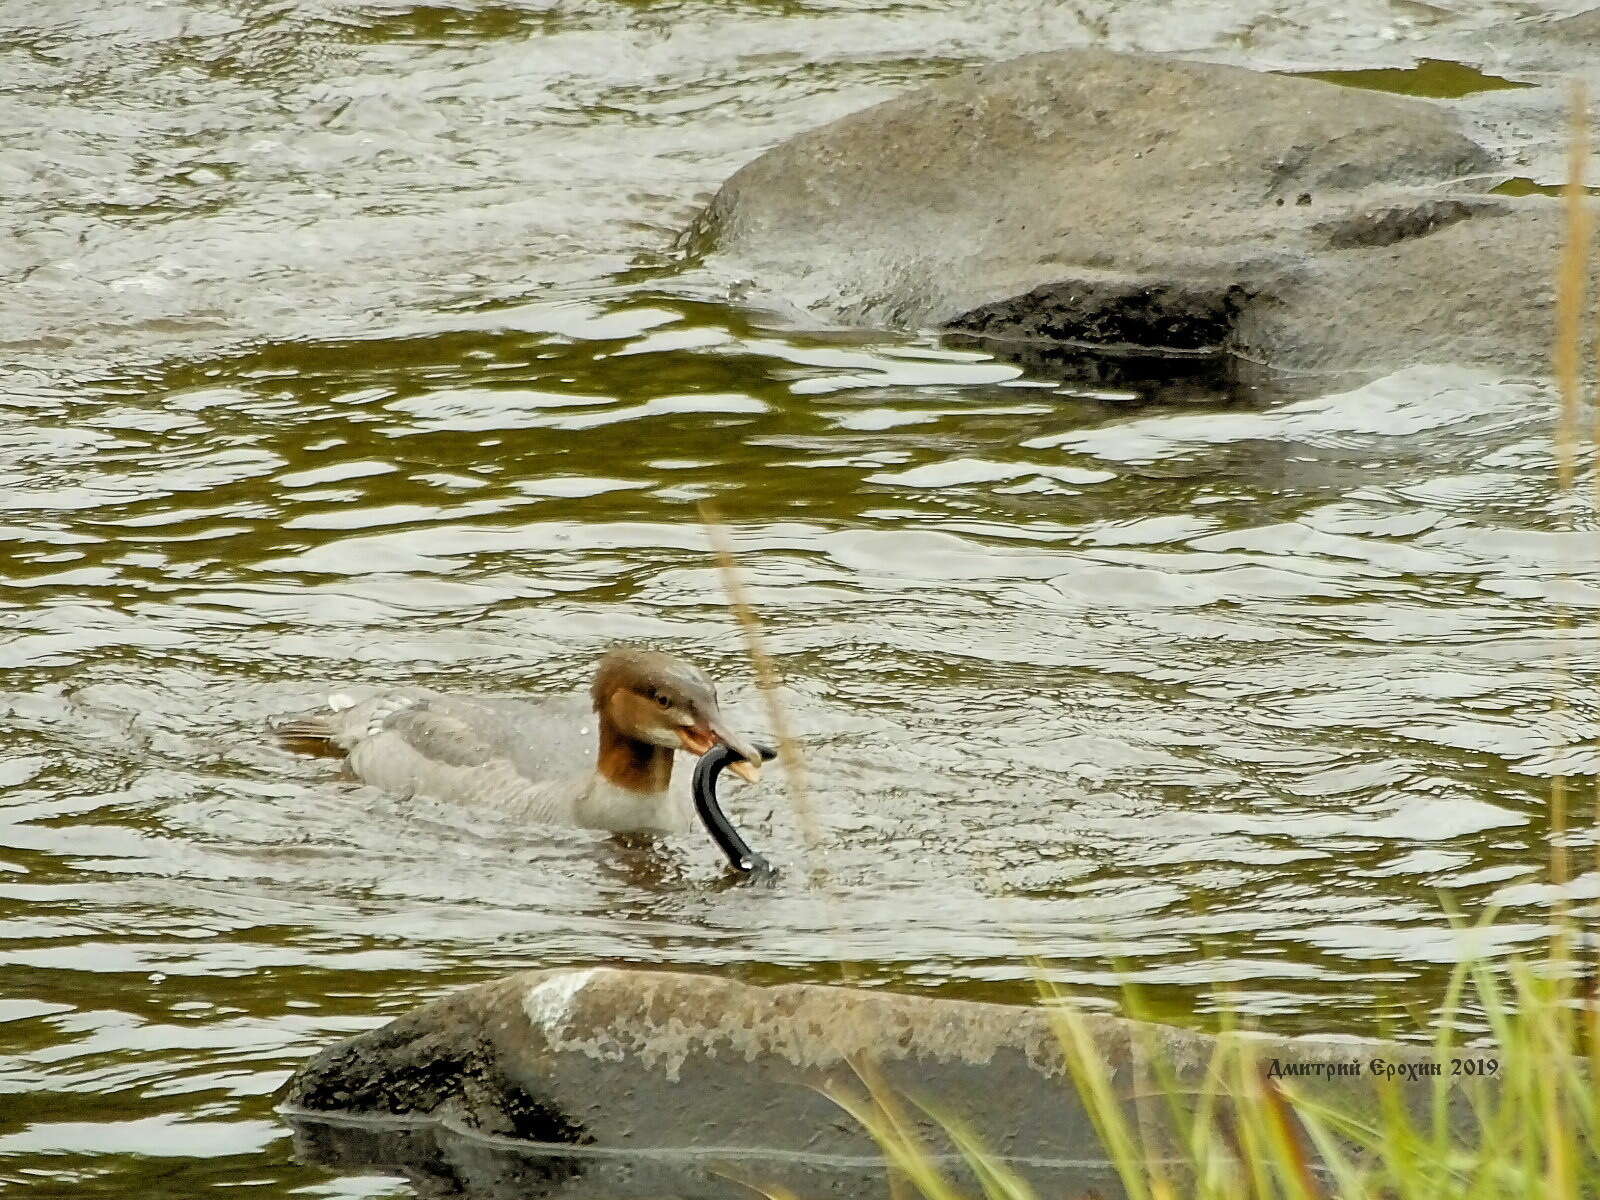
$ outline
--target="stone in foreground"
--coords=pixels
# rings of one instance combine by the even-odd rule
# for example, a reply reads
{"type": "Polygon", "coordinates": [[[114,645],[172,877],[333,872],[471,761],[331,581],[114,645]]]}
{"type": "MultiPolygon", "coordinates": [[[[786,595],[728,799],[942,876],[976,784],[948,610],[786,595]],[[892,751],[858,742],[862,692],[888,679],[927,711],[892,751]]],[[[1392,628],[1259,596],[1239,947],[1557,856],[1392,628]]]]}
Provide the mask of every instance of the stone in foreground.
{"type": "MultiPolygon", "coordinates": [[[[871,1137],[819,1089],[831,1086],[860,1090],[857,1065],[874,1071],[890,1089],[967,1124],[992,1152],[1006,1157],[1042,1186],[1091,1185],[1111,1195],[1093,1168],[1105,1155],[1067,1076],[1051,1017],[1043,1010],[809,985],[758,987],[694,974],[598,969],[523,973],[468,989],[321,1052],[286,1087],[283,1109],[297,1123],[303,1154],[318,1161],[449,1174],[481,1191],[545,1188],[609,1195],[718,1191],[718,1164],[740,1163],[739,1177],[853,1195],[881,1160],[871,1137]]],[[[1147,1056],[1158,1056],[1187,1084],[1197,1083],[1220,1043],[1207,1035],[1104,1016],[1087,1016],[1087,1027],[1120,1092],[1139,1079],[1147,1056]]],[[[1307,1064],[1297,1083],[1370,1103],[1369,1068],[1375,1053],[1394,1062],[1418,1062],[1418,1052],[1378,1043],[1251,1037],[1259,1061],[1307,1064]],[[1336,1067],[1360,1074],[1356,1079],[1330,1079],[1336,1067]]],[[[930,1147],[951,1150],[937,1124],[910,1106],[930,1147]]]]}

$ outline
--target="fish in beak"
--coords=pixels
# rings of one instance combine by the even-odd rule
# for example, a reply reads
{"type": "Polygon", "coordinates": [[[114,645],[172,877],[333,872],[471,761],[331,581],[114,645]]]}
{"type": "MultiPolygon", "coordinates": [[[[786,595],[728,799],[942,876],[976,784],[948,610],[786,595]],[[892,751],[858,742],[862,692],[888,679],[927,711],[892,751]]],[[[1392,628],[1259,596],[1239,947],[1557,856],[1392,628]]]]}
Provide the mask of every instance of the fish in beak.
{"type": "Polygon", "coordinates": [[[701,723],[679,727],[677,732],[684,749],[698,756],[704,754],[718,744],[724,744],[744,760],[729,763],[727,769],[747,782],[758,783],[760,776],[759,765],[762,760],[760,752],[744,738],[730,729],[718,713],[714,712],[701,723]]]}

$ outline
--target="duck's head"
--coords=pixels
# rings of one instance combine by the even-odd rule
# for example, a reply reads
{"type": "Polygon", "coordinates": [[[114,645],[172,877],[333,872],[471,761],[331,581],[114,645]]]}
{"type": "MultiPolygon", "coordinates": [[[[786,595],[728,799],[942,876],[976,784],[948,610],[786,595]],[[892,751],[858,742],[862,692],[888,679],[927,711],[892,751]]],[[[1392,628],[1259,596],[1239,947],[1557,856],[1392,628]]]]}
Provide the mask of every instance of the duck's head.
{"type": "Polygon", "coordinates": [[[676,655],[634,648],[618,648],[606,653],[599,665],[590,691],[596,713],[626,737],[649,745],[686,750],[700,756],[719,744],[727,746],[746,761],[731,763],[728,768],[753,783],[759,776],[760,752],[745,738],[731,729],[720,714],[715,686],[704,671],[676,655]]]}

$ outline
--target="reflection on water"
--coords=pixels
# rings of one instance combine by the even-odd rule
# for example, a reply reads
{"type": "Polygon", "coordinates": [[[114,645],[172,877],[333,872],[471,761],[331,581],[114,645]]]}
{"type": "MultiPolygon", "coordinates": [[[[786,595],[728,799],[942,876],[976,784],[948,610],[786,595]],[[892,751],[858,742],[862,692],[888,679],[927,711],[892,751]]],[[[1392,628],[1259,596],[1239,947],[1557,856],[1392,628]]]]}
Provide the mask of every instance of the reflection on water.
{"type": "MultiPolygon", "coordinates": [[[[0,636],[0,965],[0,1177],[63,1196],[192,1195],[225,1184],[276,1196],[404,1194],[405,1184],[296,1167],[270,1095],[306,1053],[448,990],[517,967],[635,960],[763,980],[832,980],[843,957],[869,982],[954,996],[1026,1000],[1029,954],[1103,1004],[1130,978],[1173,1020],[1204,1023],[1225,999],[1280,1029],[1369,1030],[1428,1011],[1463,944],[1440,914],[1439,892],[1508,906],[1488,945],[1508,950],[1537,940],[1554,898],[1531,881],[1546,856],[1548,777],[1596,771],[1594,712],[1556,699],[1594,678],[1595,540],[1567,531],[1551,492],[1550,395],[1541,384],[1425,367],[1361,386],[1185,396],[1183,406],[1138,407],[1121,380],[1070,379],[972,347],[792,329],[719,305],[651,262],[704,187],[772,139],[965,60],[1101,36],[1051,5],[480,5],[110,6],[66,18],[44,4],[8,9],[6,102],[25,138],[0,154],[21,234],[1,248],[9,367],[0,380],[0,501],[7,628],[0,636]],[[697,838],[641,850],[583,831],[529,831],[351,788],[327,761],[291,757],[263,740],[264,721],[347,683],[411,682],[481,693],[579,689],[604,645],[631,638],[698,658],[753,725],[761,712],[695,511],[709,497],[730,519],[809,754],[831,903],[794,868],[769,889],[722,889],[715,850],[697,838]]],[[[1363,53],[1375,35],[1348,9],[1287,34],[1267,5],[1237,5],[1203,28],[1156,5],[1116,8],[1118,45],[1228,44],[1250,25],[1363,53]]],[[[812,859],[774,773],[730,804],[761,850],[789,869],[812,859]]]]}
{"type": "MultiPolygon", "coordinates": [[[[881,1159],[773,1151],[768,1153],[737,1149],[641,1152],[579,1147],[538,1147],[464,1130],[381,1120],[337,1123],[291,1117],[296,1158],[355,1173],[378,1170],[404,1178],[420,1198],[476,1197],[485,1200],[535,1200],[547,1196],[656,1200],[663,1196],[692,1196],[708,1200],[740,1200],[758,1187],[794,1196],[851,1198],[884,1193],[888,1184],[881,1159]]],[[[1008,1168],[1046,1195],[1119,1197],[1122,1193],[1107,1165],[1065,1161],[1005,1159],[1008,1168]]],[[[954,1155],[934,1156],[947,1176],[965,1189],[979,1186],[954,1155]]]]}

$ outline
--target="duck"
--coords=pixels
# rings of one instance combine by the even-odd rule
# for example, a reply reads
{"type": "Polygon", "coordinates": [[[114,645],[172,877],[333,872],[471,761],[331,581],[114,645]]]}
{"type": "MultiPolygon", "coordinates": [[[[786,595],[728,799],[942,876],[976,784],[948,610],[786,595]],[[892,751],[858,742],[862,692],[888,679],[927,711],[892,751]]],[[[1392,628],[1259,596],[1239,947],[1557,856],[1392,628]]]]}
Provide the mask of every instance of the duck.
{"type": "Polygon", "coordinates": [[[287,749],[342,758],[355,779],[393,795],[434,799],[518,822],[676,835],[703,826],[735,871],[761,874],[771,867],[748,846],[721,809],[716,793],[719,774],[726,770],[753,784],[774,752],[736,732],[721,714],[716,688],[706,671],[675,654],[635,647],[617,647],[601,657],[586,696],[526,700],[452,695],[417,687],[389,688],[361,698],[347,692],[332,693],[320,708],[273,719],[268,728],[287,749]],[[687,781],[673,770],[679,750],[700,758],[699,768],[687,781]]]}

